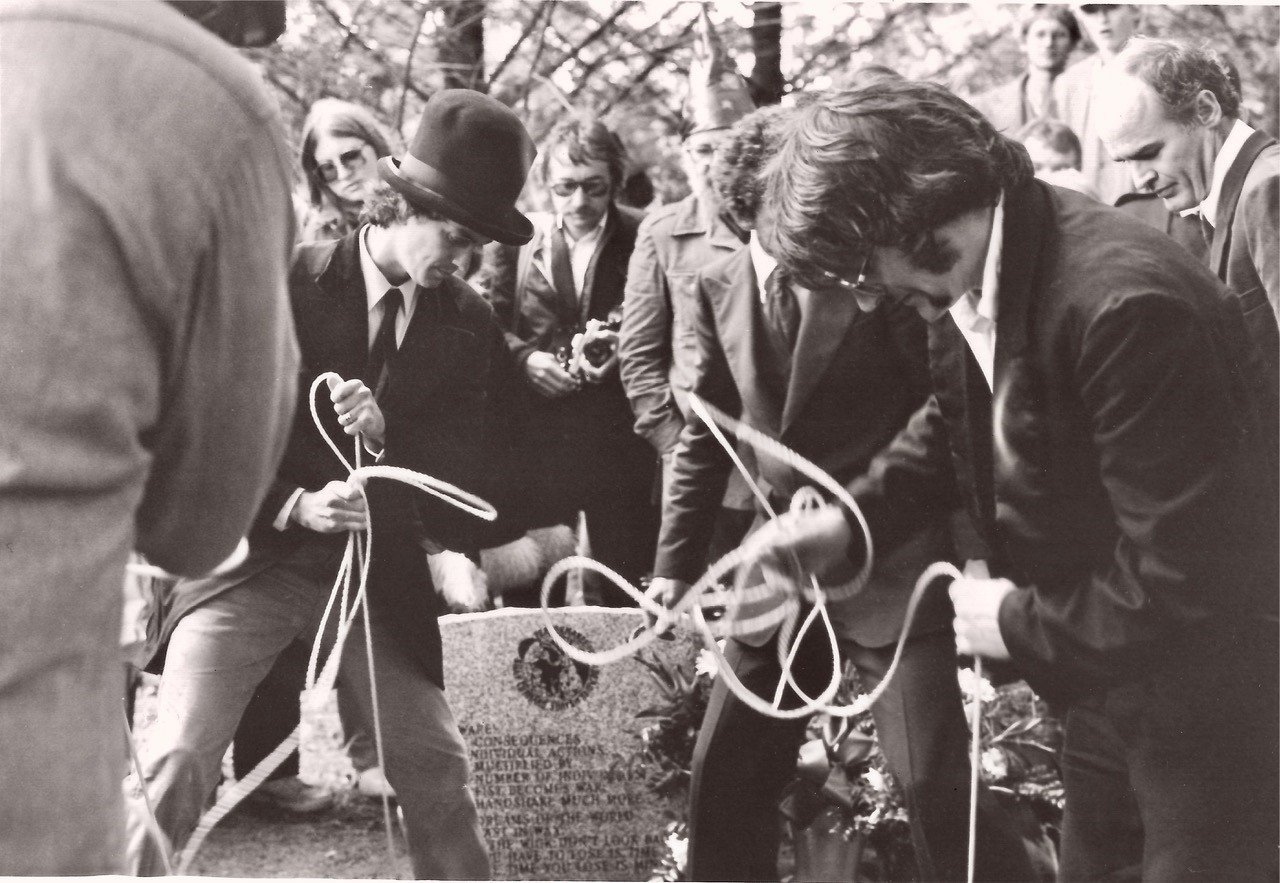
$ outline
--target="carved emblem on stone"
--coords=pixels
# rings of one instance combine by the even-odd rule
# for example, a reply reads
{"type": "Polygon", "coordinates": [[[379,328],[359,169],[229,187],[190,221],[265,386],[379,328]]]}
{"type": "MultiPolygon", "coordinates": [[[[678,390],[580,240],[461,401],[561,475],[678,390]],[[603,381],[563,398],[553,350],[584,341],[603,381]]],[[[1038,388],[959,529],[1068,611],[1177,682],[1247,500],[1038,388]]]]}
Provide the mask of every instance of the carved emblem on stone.
{"type": "MultiPolygon", "coordinates": [[[[558,711],[576,705],[592,693],[600,673],[596,667],[577,661],[566,655],[544,626],[519,642],[512,668],[517,688],[532,704],[545,710],[558,711]]],[[[579,649],[590,651],[595,649],[585,636],[571,628],[560,626],[556,630],[566,642],[579,649]]]]}

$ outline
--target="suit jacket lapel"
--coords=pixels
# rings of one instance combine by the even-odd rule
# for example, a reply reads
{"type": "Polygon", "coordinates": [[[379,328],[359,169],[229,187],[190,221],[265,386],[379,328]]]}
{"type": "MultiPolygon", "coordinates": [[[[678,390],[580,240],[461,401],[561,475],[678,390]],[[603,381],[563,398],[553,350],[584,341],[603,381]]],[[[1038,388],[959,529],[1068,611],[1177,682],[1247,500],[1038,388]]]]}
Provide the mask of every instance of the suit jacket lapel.
{"type": "Polygon", "coordinates": [[[577,300],[578,325],[584,325],[590,315],[596,272],[602,254],[610,245],[617,228],[616,211],[611,204],[607,213],[604,228],[601,233],[597,246],[588,263],[584,277],[583,289],[577,300]]]}
{"type": "Polygon", "coordinates": [[[757,427],[776,434],[781,432],[783,396],[785,392],[769,373],[773,357],[762,324],[763,319],[758,304],[759,297],[748,249],[742,249],[726,267],[723,275],[704,275],[703,281],[716,311],[726,358],[741,398],[744,414],[756,414],[766,425],[757,427]]]}
{"type": "Polygon", "coordinates": [[[781,432],[785,433],[801,412],[847,334],[848,330],[862,314],[854,298],[849,294],[833,289],[812,290],[809,295],[808,307],[803,313],[797,337],[781,424],[781,432]]]}
{"type": "Polygon", "coordinates": [[[1211,243],[1209,263],[1210,269],[1220,278],[1226,278],[1226,258],[1231,235],[1232,219],[1247,175],[1260,153],[1275,141],[1263,132],[1256,131],[1245,142],[1235,161],[1228,170],[1224,178],[1217,208],[1217,221],[1211,243]]]}
{"type": "Polygon", "coordinates": [[[357,377],[364,369],[368,354],[368,302],[360,262],[359,229],[338,242],[329,261],[317,279],[318,286],[332,298],[331,305],[334,312],[332,351],[326,355],[329,364],[315,366],[319,371],[333,370],[346,379],[357,377]]]}

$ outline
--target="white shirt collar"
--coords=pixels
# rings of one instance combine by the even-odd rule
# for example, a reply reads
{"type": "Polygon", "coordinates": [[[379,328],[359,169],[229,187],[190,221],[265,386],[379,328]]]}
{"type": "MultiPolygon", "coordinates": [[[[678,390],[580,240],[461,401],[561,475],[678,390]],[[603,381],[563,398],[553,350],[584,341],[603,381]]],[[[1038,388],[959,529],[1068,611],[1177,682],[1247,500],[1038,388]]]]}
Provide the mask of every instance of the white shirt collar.
{"type": "Polygon", "coordinates": [[[950,309],[951,314],[961,328],[973,328],[983,322],[994,324],[998,313],[997,301],[999,278],[999,269],[1003,245],[1003,215],[1004,197],[1002,193],[993,212],[992,223],[980,290],[966,292],[950,309]]]}
{"type": "Polygon", "coordinates": [[[749,237],[748,247],[757,287],[758,294],[763,304],[765,300],[765,284],[777,267],[778,262],[763,249],[756,231],[752,230],[749,237]]]}
{"type": "Polygon", "coordinates": [[[571,249],[578,246],[584,246],[598,241],[602,235],[608,219],[608,212],[606,211],[597,226],[588,231],[576,240],[564,224],[563,217],[557,214],[553,216],[553,227],[562,231],[568,244],[571,249]]]}
{"type": "Polygon", "coordinates": [[[389,282],[374,262],[368,247],[369,226],[365,225],[359,233],[360,263],[366,294],[368,311],[371,312],[379,306],[388,290],[394,287],[399,288],[403,296],[404,314],[406,318],[411,316],[416,302],[417,285],[411,277],[397,286],[389,282]]]}
{"type": "Polygon", "coordinates": [[[1237,119],[1215,158],[1210,190],[1200,205],[1179,212],[1184,217],[1198,214],[1212,226],[1217,227],[1218,206],[1225,177],[1229,169],[1235,162],[1248,138],[1254,133],[1254,129],[1237,119]]]}

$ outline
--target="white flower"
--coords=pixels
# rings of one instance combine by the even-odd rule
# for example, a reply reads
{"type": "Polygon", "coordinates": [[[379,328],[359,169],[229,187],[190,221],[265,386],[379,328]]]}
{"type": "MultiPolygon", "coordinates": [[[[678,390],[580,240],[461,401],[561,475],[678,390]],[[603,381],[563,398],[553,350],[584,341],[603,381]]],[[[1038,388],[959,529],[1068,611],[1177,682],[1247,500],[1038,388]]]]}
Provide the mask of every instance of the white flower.
{"type": "MultiPolygon", "coordinates": [[[[718,656],[709,649],[705,648],[699,651],[695,659],[695,672],[700,675],[705,675],[712,680],[717,676],[718,670],[718,656]]],[[[717,646],[723,651],[724,641],[720,641],[717,646]]]]}
{"type": "Polygon", "coordinates": [[[688,841],[686,837],[676,833],[672,833],[667,837],[666,842],[667,846],[676,865],[682,872],[686,870],[687,862],[688,841]]]}
{"type": "Polygon", "coordinates": [[[977,677],[972,669],[966,668],[957,668],[957,675],[960,688],[966,701],[972,700],[976,693],[982,702],[988,702],[996,698],[995,689],[986,678],[977,677]]]}
{"type": "Polygon", "coordinates": [[[989,748],[982,752],[980,762],[982,770],[992,781],[1000,781],[1007,778],[1009,772],[1006,757],[999,749],[989,748]]]}
{"type": "Polygon", "coordinates": [[[874,790],[879,791],[883,791],[887,789],[887,781],[881,772],[874,768],[868,768],[863,777],[874,790]]]}

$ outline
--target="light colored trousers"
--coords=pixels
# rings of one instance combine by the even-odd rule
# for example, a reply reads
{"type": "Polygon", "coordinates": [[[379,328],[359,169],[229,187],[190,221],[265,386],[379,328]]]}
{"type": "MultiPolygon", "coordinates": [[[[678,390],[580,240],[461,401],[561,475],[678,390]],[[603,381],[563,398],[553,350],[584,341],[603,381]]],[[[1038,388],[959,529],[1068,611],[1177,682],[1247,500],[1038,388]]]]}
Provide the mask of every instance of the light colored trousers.
{"type": "MultiPolygon", "coordinates": [[[[179,848],[190,835],[219,780],[220,764],[247,703],[281,651],[296,638],[315,635],[329,591],[303,568],[282,561],[194,608],[182,618],[171,637],[159,694],[158,718],[142,762],[147,790],[161,828],[179,848]]],[[[374,660],[387,776],[403,809],[413,873],[422,879],[488,879],[489,862],[468,782],[470,770],[466,749],[442,690],[387,636],[374,631],[374,660]]],[[[362,624],[354,626],[343,648],[338,676],[369,732],[373,733],[372,696],[362,624]]],[[[142,801],[130,801],[129,835],[130,872],[143,875],[164,874],[159,852],[144,829],[142,801]]]]}

